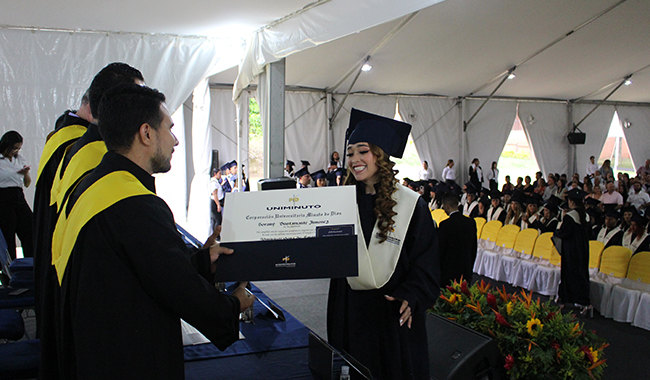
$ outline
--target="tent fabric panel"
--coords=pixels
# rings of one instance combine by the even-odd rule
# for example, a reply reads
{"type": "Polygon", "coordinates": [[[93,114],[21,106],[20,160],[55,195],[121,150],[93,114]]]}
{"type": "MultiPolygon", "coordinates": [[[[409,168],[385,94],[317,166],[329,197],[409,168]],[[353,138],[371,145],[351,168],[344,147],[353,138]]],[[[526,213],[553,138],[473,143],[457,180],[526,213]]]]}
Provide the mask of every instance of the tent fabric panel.
{"type": "Polygon", "coordinates": [[[567,116],[566,105],[561,103],[521,102],[518,107],[518,114],[523,127],[525,131],[537,162],[540,169],[544,174],[553,173],[568,173],[568,163],[567,158],[569,154],[569,146],[566,138],[567,132],[567,116]]]}
{"type": "MultiPolygon", "coordinates": [[[[468,168],[473,158],[478,158],[483,171],[484,186],[488,188],[487,174],[492,162],[498,162],[499,158],[511,131],[514,123],[516,112],[517,103],[514,101],[501,101],[493,100],[488,101],[468,126],[465,135],[467,143],[466,158],[466,167],[460,168],[456,171],[458,177],[460,172],[463,176],[463,180],[468,179],[468,168]]],[[[479,100],[467,100],[465,108],[466,121],[480,107],[483,101],[479,100]]]]}
{"type": "MultiPolygon", "coordinates": [[[[159,35],[144,35],[113,33],[78,33],[31,30],[3,29],[0,39],[0,70],[3,80],[0,86],[0,99],[4,111],[0,116],[0,123],[6,129],[16,129],[24,136],[23,154],[35,173],[47,134],[53,129],[56,118],[66,109],[76,109],[79,105],[83,94],[98,71],[110,62],[120,61],[125,62],[141,70],[148,85],[166,94],[168,107],[173,114],[212,65],[217,52],[214,41],[204,38],[188,38],[159,35]]],[[[27,200],[33,199],[33,186],[26,190],[27,200]]]]}
{"type": "Polygon", "coordinates": [[[327,168],[329,164],[330,152],[327,152],[327,119],[324,93],[304,92],[285,92],[285,158],[294,161],[297,165],[296,170],[301,169],[300,160],[308,160],[311,164],[308,171],[312,172],[327,168]]]}
{"type": "Polygon", "coordinates": [[[442,171],[446,165],[448,159],[453,159],[456,165],[457,179],[459,179],[460,147],[461,143],[460,124],[459,114],[456,100],[448,98],[414,97],[399,97],[399,111],[402,119],[412,125],[411,135],[421,161],[427,161],[434,174],[434,178],[441,180],[442,171]]]}
{"type": "Polygon", "coordinates": [[[645,164],[645,161],[650,158],[650,149],[648,144],[650,141],[650,107],[642,107],[618,106],[617,110],[620,122],[628,121],[632,124],[628,128],[622,127],[624,132],[626,141],[630,150],[635,171],[639,167],[645,164]]]}
{"type": "MultiPolygon", "coordinates": [[[[589,117],[588,116],[578,128],[586,134],[585,145],[575,145],[576,153],[576,160],[577,172],[581,175],[581,180],[586,174],[586,169],[590,156],[595,156],[597,162],[606,140],[615,110],[614,106],[605,105],[600,105],[589,117]]],[[[583,117],[596,106],[593,104],[574,104],[572,117],[574,124],[579,122],[583,117]]]]}

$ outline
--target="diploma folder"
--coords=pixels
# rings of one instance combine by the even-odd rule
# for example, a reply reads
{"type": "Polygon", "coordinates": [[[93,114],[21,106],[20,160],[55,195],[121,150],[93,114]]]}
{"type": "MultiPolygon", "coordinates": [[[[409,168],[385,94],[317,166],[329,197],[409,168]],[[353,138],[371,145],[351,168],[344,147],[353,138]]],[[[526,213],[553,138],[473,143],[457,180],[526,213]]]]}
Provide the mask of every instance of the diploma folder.
{"type": "Polygon", "coordinates": [[[223,247],[235,249],[233,255],[220,255],[216,263],[215,282],[245,281],[281,280],[296,279],[358,277],[357,235],[335,235],[327,234],[320,237],[279,240],[223,243],[223,247]]]}

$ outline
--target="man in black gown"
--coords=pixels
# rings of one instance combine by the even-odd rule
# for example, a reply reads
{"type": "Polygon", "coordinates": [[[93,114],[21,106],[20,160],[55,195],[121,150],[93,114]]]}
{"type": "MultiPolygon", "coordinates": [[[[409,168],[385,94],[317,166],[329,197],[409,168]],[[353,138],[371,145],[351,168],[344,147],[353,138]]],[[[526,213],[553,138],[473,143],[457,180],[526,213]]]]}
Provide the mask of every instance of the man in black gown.
{"type": "Polygon", "coordinates": [[[233,252],[217,245],[201,250],[190,256],[176,227],[171,211],[163,200],[155,195],[154,173],[165,172],[171,168],[171,156],[177,141],[171,130],[173,123],[164,103],[164,95],[154,90],[132,84],[125,84],[106,93],[101,103],[99,127],[109,150],[95,170],[82,181],[72,194],[55,227],[52,254],[62,291],[57,312],[59,331],[57,339],[62,379],[179,379],[184,377],[184,368],[180,318],[190,323],[222,350],[238,339],[239,313],[249,307],[253,300],[241,285],[232,296],[223,295],[215,288],[212,276],[219,255],[233,252]]]}
{"type": "Polygon", "coordinates": [[[474,263],[477,253],[477,241],[476,237],[477,233],[476,222],[458,211],[458,197],[453,193],[446,193],[442,199],[442,207],[450,217],[441,222],[438,231],[439,241],[441,276],[441,286],[449,285],[451,281],[456,280],[460,281],[461,277],[470,283],[472,278],[474,263]]]}

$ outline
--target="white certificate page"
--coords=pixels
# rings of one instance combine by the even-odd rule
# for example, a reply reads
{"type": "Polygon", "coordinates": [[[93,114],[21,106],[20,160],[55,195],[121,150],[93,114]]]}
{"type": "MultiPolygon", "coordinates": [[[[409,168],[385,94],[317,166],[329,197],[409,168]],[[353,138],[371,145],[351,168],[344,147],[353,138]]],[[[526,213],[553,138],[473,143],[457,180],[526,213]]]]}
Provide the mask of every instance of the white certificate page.
{"type": "Polygon", "coordinates": [[[356,226],[357,219],[356,186],[291,189],[227,193],[224,207],[221,237],[221,242],[239,242],[292,239],[349,235],[357,235],[356,226]]]}

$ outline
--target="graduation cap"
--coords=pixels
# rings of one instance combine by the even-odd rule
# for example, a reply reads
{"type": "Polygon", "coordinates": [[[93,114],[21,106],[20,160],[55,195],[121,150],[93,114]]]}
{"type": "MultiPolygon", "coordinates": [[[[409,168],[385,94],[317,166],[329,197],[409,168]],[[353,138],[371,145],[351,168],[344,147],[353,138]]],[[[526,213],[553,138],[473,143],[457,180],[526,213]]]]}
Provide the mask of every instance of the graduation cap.
{"type": "Polygon", "coordinates": [[[485,206],[489,206],[491,202],[488,196],[486,195],[482,195],[480,198],[479,202],[485,206]]]}
{"type": "Polygon", "coordinates": [[[228,168],[232,168],[238,165],[236,160],[234,160],[232,161],[227,164],[228,166],[228,168]]]}
{"type": "Polygon", "coordinates": [[[436,191],[435,189],[436,194],[441,193],[445,193],[449,191],[450,190],[449,186],[445,183],[441,182],[435,186],[436,191]]]}
{"type": "Polygon", "coordinates": [[[346,171],[348,171],[344,168],[339,168],[335,170],[335,175],[338,176],[342,176],[346,175],[346,171]]]}
{"type": "Polygon", "coordinates": [[[517,202],[521,204],[524,202],[524,195],[522,191],[513,191],[512,194],[511,201],[513,202],[517,202]]]}
{"type": "Polygon", "coordinates": [[[632,216],[631,221],[634,222],[639,225],[644,226],[647,224],[648,220],[643,216],[637,212],[634,212],[632,216]]]}
{"type": "Polygon", "coordinates": [[[471,194],[476,194],[477,192],[477,190],[473,183],[472,183],[468,181],[468,182],[465,183],[466,190],[465,188],[466,193],[471,194]]]}
{"type": "Polygon", "coordinates": [[[546,208],[550,211],[556,212],[559,210],[559,206],[562,201],[561,199],[555,196],[551,196],[548,201],[544,204],[545,209],[546,208]]]}
{"type": "MultiPolygon", "coordinates": [[[[615,203],[610,203],[612,204],[603,204],[603,208],[605,212],[614,211],[616,211],[616,207],[619,206],[615,203]]],[[[633,212],[636,210],[625,210],[624,208],[623,214],[625,211],[629,211],[633,212]]]]}
{"type": "Polygon", "coordinates": [[[584,198],[588,193],[578,188],[575,188],[570,190],[565,194],[567,195],[567,199],[576,200],[583,200],[584,198]]]}
{"type": "Polygon", "coordinates": [[[326,178],[327,175],[323,169],[322,169],[312,173],[311,174],[311,178],[315,181],[322,178],[326,178]]]}
{"type": "Polygon", "coordinates": [[[586,205],[595,206],[596,206],[601,203],[601,201],[592,197],[585,198],[585,201],[584,201],[586,205]]]}
{"type": "Polygon", "coordinates": [[[304,167],[299,170],[295,172],[294,176],[299,179],[300,178],[306,175],[308,175],[310,174],[307,168],[308,167],[304,167]]]}
{"type": "Polygon", "coordinates": [[[559,205],[560,209],[565,210],[570,210],[569,204],[568,201],[564,201],[559,205]]]}
{"type": "Polygon", "coordinates": [[[483,187],[482,187],[480,191],[481,195],[486,195],[486,196],[490,194],[490,189],[483,187]]]}
{"type": "Polygon", "coordinates": [[[524,199],[526,204],[530,204],[532,203],[537,205],[538,206],[542,205],[544,203],[543,199],[541,195],[537,193],[533,193],[524,199]]]}
{"type": "Polygon", "coordinates": [[[609,210],[605,212],[605,216],[608,217],[614,218],[618,220],[621,216],[621,214],[615,210],[609,210]]]}
{"type": "MultiPolygon", "coordinates": [[[[626,206],[621,209],[621,215],[625,214],[627,212],[634,214],[636,213],[636,208],[633,206],[626,206]]],[[[611,205],[608,204],[604,205],[605,208],[610,207],[610,206],[611,205]]],[[[613,208],[617,207],[616,206],[616,204],[612,204],[613,208]]]]}
{"type": "Polygon", "coordinates": [[[226,163],[220,167],[220,169],[223,173],[224,172],[228,169],[229,169],[229,163],[226,163]]]}
{"type": "Polygon", "coordinates": [[[508,189],[502,192],[504,193],[501,194],[505,195],[509,195],[512,196],[513,192],[512,190],[508,189]]]}
{"type": "Polygon", "coordinates": [[[494,190],[490,192],[490,199],[500,199],[502,195],[502,193],[501,192],[497,190],[494,190]]]}
{"type": "Polygon", "coordinates": [[[304,166],[308,166],[310,165],[309,161],[305,160],[301,160],[301,164],[304,166]]]}
{"type": "Polygon", "coordinates": [[[390,156],[402,158],[411,129],[411,125],[403,122],[373,114],[358,110],[353,108],[350,117],[350,123],[346,135],[347,144],[353,144],[361,142],[366,142],[371,143],[377,146],[390,156]]]}
{"type": "Polygon", "coordinates": [[[285,164],[285,166],[289,166],[293,168],[295,165],[295,163],[293,161],[289,160],[287,160],[285,164]]]}

